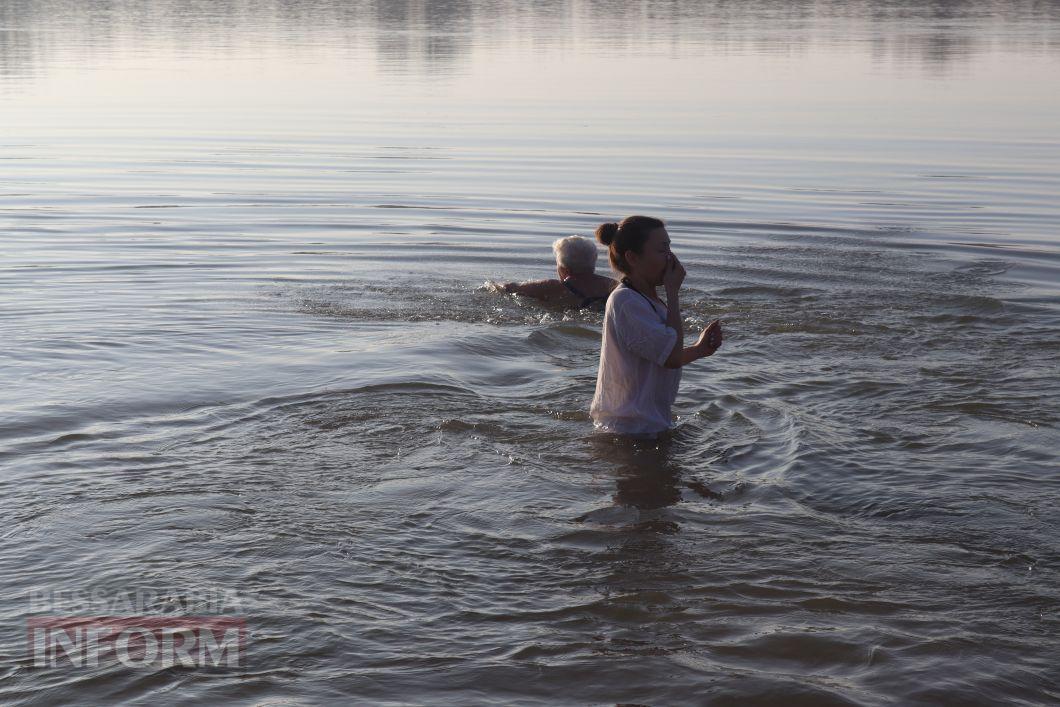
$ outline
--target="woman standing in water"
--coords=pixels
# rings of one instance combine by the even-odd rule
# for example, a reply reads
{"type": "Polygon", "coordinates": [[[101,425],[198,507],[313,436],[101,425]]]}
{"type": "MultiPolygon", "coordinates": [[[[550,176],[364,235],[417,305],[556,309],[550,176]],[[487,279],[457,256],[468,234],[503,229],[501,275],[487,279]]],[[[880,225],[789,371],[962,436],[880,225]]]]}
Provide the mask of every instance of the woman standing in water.
{"type": "Polygon", "coordinates": [[[675,399],[683,366],[715,352],[722,343],[720,321],[714,321],[702,332],[694,346],[684,347],[679,293],[686,271],[670,249],[670,239],[662,220],[644,216],[630,216],[619,223],[603,223],[595,231],[598,241],[608,247],[610,261],[614,269],[625,276],[609,297],[606,306],[597,386],[590,412],[597,430],[612,433],[652,437],[672,427],[670,408],[675,399]],[[657,295],[658,286],[665,288],[665,303],[657,295]]]}

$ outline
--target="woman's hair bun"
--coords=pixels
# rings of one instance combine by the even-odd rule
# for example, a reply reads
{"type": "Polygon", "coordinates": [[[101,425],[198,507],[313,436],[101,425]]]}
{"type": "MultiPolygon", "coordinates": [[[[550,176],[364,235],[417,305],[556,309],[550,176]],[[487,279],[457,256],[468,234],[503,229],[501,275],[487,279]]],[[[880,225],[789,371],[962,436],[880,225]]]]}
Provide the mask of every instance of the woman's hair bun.
{"type": "Polygon", "coordinates": [[[618,232],[619,228],[619,224],[614,222],[609,223],[603,223],[596,229],[595,234],[598,241],[605,246],[610,246],[618,232]]]}

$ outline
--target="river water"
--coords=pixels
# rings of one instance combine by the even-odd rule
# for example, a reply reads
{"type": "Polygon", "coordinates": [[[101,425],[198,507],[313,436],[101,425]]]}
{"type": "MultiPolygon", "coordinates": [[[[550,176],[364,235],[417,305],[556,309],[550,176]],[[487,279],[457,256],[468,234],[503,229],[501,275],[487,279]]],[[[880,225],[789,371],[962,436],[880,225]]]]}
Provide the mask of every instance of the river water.
{"type": "Polygon", "coordinates": [[[1060,5],[1054,2],[785,2],[424,0],[241,2],[13,0],[0,6],[0,372],[0,501],[4,523],[0,553],[0,698],[4,703],[234,701],[247,704],[1040,704],[1058,700],[1060,375],[1060,5]],[[663,218],[686,268],[685,329],[722,317],[728,337],[721,352],[684,370],[673,437],[653,446],[594,438],[587,413],[599,356],[600,314],[559,311],[490,292],[484,282],[550,276],[550,241],[638,212],[663,218]],[[146,597],[138,612],[234,613],[249,627],[244,669],[32,667],[24,635],[35,597],[53,597],[44,614],[103,614],[128,593],[146,597]]]}

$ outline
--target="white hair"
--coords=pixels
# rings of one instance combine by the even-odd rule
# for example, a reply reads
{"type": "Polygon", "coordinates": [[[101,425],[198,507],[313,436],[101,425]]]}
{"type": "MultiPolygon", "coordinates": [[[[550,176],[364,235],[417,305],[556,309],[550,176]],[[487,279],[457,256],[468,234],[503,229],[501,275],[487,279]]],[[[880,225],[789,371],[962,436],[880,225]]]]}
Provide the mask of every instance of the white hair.
{"type": "Polygon", "coordinates": [[[553,249],[557,265],[564,267],[573,274],[588,273],[593,273],[595,269],[598,251],[594,241],[581,236],[574,235],[558,239],[553,244],[553,249]]]}

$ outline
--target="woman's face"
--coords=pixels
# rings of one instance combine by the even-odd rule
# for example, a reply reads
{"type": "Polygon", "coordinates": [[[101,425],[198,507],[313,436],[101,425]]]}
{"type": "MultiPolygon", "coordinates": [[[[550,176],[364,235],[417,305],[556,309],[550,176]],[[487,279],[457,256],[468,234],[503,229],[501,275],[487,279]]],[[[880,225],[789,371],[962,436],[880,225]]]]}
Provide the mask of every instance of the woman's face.
{"type": "Polygon", "coordinates": [[[658,227],[652,231],[645,242],[641,253],[628,252],[626,259],[634,274],[644,278],[651,286],[657,286],[662,284],[671,253],[669,235],[664,227],[658,227]]]}

